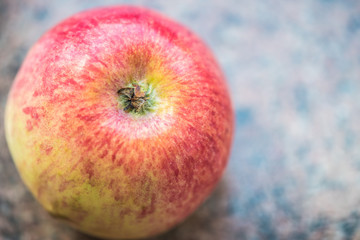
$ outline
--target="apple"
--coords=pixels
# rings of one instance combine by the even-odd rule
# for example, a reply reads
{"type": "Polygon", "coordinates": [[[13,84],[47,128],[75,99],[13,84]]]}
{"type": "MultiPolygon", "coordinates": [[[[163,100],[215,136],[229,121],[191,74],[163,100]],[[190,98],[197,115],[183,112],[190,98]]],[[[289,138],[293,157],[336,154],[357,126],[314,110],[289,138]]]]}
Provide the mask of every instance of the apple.
{"type": "Polygon", "coordinates": [[[14,161],[23,180],[34,196],[51,215],[61,219],[77,229],[91,235],[112,239],[148,237],[162,233],[182,221],[205,200],[221,177],[228,160],[233,134],[233,111],[226,83],[223,74],[211,52],[200,39],[183,26],[153,11],[138,7],[114,6],[81,12],[65,20],[47,32],[30,50],[11,88],[6,106],[5,121],[6,138],[14,161]]]}

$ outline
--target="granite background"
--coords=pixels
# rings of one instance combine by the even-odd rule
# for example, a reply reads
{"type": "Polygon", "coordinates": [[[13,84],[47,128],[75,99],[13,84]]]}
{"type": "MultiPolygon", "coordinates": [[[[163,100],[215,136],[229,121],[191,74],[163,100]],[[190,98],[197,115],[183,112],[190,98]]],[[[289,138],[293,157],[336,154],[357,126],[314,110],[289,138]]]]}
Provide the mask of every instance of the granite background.
{"type": "Polygon", "coordinates": [[[216,55],[228,79],[236,112],[236,130],[232,154],[226,173],[213,194],[199,209],[182,224],[164,235],[151,239],[194,240],[281,240],[360,239],[360,44],[360,0],[305,0],[301,1],[259,0],[248,1],[242,0],[176,0],[172,1],[150,0],[119,1],[81,0],[48,1],[44,0],[0,0],[0,239],[54,239],[94,239],[75,231],[55,221],[39,206],[21,181],[9,154],[4,137],[3,114],[8,90],[28,50],[45,31],[61,20],[79,11],[93,7],[116,4],[132,4],[145,6],[157,10],[186,25],[204,39],[216,55]]]}

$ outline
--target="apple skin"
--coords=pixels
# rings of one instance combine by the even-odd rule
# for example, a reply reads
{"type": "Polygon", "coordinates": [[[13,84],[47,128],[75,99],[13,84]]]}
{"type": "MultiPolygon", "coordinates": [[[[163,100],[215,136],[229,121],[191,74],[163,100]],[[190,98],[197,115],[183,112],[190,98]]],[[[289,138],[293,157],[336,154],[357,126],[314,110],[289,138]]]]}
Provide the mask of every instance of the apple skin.
{"type": "Polygon", "coordinates": [[[23,180],[34,196],[50,214],[63,220],[81,231],[95,236],[114,239],[147,237],[162,233],[183,220],[205,200],[221,177],[228,160],[234,130],[233,111],[225,79],[212,54],[202,41],[183,26],[157,13],[143,8],[126,6],[115,6],[82,12],[65,20],[50,30],[32,47],[16,77],[8,97],[5,116],[6,138],[14,161],[23,180]],[[144,81],[151,85],[158,100],[154,111],[138,116],[127,113],[119,104],[118,91],[132,81],[144,81]]]}

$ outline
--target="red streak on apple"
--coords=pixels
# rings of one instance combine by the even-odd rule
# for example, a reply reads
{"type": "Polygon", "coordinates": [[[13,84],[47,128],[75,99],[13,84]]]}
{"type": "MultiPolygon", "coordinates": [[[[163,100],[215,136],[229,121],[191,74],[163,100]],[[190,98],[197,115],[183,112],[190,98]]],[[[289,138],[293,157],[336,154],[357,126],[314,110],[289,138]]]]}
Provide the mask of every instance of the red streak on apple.
{"type": "Polygon", "coordinates": [[[233,134],[233,112],[229,95],[224,77],[212,54],[201,40],[183,26],[155,12],[137,7],[107,7],[79,13],[57,25],[43,36],[30,51],[17,76],[9,95],[6,111],[6,137],[15,162],[24,181],[41,204],[54,216],[59,217],[78,229],[97,236],[109,238],[134,238],[151,236],[165,231],[181,221],[191,213],[205,200],[221,177],[228,160],[233,134]],[[141,114],[124,111],[118,91],[135,83],[136,98],[140,96],[152,106],[141,114]],[[137,84],[147,87],[143,91],[137,84]]]}

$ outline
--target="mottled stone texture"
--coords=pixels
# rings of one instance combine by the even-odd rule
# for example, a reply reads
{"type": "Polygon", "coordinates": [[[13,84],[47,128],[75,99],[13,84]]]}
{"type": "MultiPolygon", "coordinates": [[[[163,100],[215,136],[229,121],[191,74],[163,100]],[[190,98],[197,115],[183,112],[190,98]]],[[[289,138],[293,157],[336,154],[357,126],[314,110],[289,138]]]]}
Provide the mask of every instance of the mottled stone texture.
{"type": "Polygon", "coordinates": [[[0,0],[0,137],[0,239],[91,239],[51,219],[33,198],[19,178],[6,146],[3,127],[3,114],[7,93],[20,65],[31,45],[48,29],[56,23],[76,12],[96,6],[119,3],[143,5],[158,10],[188,26],[205,40],[213,50],[224,70],[228,79],[236,112],[237,127],[231,159],[222,181],[214,193],[194,214],[178,227],[162,236],[152,239],[193,240],[243,239],[248,240],[285,240],[360,239],[360,147],[360,74],[360,4],[359,0],[279,1],[256,0],[252,1],[239,0],[207,1],[182,0],[170,1],[92,1],[0,0]]]}

